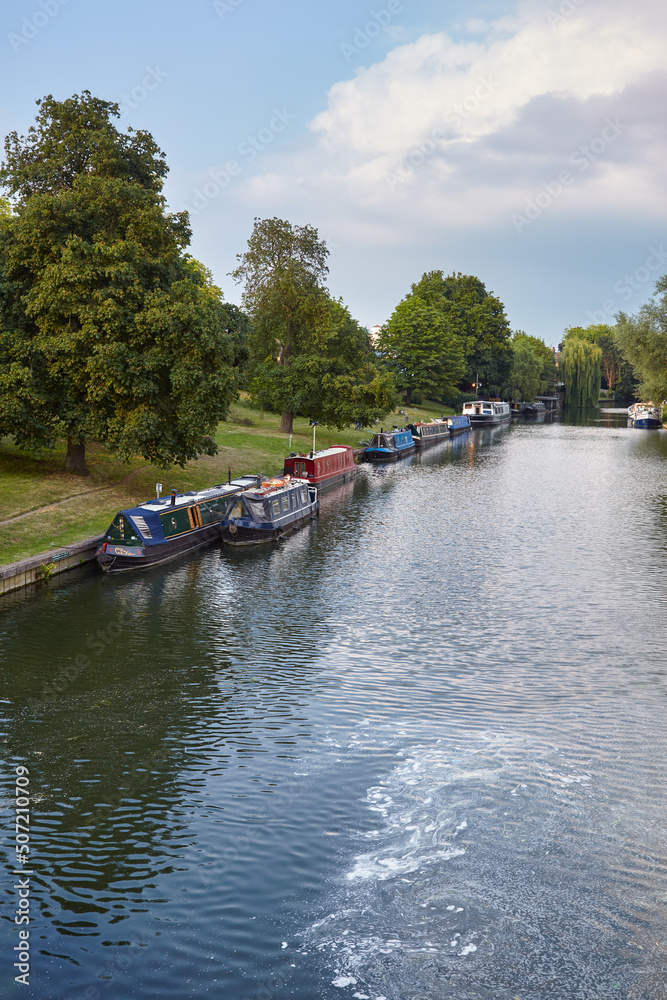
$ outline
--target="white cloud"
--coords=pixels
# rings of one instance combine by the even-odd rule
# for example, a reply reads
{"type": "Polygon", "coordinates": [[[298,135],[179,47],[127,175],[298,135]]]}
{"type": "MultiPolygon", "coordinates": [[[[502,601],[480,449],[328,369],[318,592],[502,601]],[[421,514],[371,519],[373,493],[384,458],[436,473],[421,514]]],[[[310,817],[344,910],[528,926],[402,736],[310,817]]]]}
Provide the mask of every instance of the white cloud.
{"type": "Polygon", "coordinates": [[[455,41],[444,32],[431,33],[394,49],[382,62],[360,70],[355,79],[338,82],[329,90],[327,107],[313,119],[311,147],[270,157],[270,171],[247,182],[244,194],[258,209],[279,204],[287,209],[316,207],[323,224],[363,239],[395,242],[433,234],[444,226],[485,226],[502,223],[566,169],[575,179],[553,204],[553,213],[608,211],[666,211],[661,189],[667,130],[662,107],[664,54],[667,38],[667,15],[661,4],[646,0],[630,8],[619,0],[560,0],[550,8],[534,2],[520,4],[514,17],[489,22],[474,21],[475,41],[455,41]],[[621,122],[623,128],[602,148],[601,134],[610,135],[607,119],[621,122]],[[583,168],[581,150],[596,142],[595,150],[583,168]]]}

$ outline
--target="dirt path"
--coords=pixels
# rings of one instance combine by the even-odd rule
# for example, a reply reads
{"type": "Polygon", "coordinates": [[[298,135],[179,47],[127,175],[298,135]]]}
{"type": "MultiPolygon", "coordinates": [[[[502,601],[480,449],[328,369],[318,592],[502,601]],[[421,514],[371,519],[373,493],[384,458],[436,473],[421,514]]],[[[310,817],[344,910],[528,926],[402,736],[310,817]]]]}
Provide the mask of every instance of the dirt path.
{"type": "Polygon", "coordinates": [[[65,504],[73,500],[100,492],[111,490],[128,485],[136,475],[146,467],[144,467],[134,470],[121,480],[115,483],[74,494],[61,500],[14,516],[5,520],[0,521],[0,527],[13,523],[21,519],[41,513],[53,510],[58,506],[65,504]]]}

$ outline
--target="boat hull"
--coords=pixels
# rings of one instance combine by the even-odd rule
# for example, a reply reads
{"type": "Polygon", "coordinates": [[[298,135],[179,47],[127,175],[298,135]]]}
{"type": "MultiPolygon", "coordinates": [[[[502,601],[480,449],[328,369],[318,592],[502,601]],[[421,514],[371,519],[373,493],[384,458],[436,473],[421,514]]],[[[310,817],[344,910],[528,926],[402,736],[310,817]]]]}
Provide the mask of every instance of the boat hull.
{"type": "Polygon", "coordinates": [[[396,462],[400,459],[416,453],[416,445],[414,444],[400,449],[367,448],[364,455],[366,461],[373,463],[379,463],[396,462]]]}
{"type": "Polygon", "coordinates": [[[295,530],[316,517],[319,512],[319,499],[307,507],[299,511],[298,516],[288,522],[277,525],[272,523],[264,524],[255,523],[251,524],[231,523],[225,524],[219,529],[223,544],[234,547],[241,547],[254,546],[276,542],[290,534],[295,530]]]}
{"type": "Polygon", "coordinates": [[[214,523],[189,532],[187,536],[166,541],[156,545],[128,546],[106,542],[101,545],[96,554],[97,563],[105,573],[114,574],[145,569],[165,563],[218,540],[219,536],[218,524],[214,523]]]}
{"type": "Polygon", "coordinates": [[[337,474],[319,479],[315,478],[308,478],[309,485],[316,487],[318,491],[318,495],[325,493],[334,488],[342,484],[351,480],[355,477],[357,471],[356,466],[350,469],[347,469],[337,474]]]}
{"type": "Polygon", "coordinates": [[[471,427],[495,426],[504,423],[505,423],[511,419],[511,412],[507,412],[506,414],[490,414],[470,415],[471,427]]]}
{"type": "Polygon", "coordinates": [[[630,418],[630,427],[637,429],[660,429],[662,425],[661,421],[656,417],[642,416],[644,417],[630,418]]]}
{"type": "Polygon", "coordinates": [[[422,450],[449,439],[450,435],[449,429],[447,429],[441,434],[433,435],[426,437],[419,437],[415,438],[415,446],[417,450],[422,450]]]}

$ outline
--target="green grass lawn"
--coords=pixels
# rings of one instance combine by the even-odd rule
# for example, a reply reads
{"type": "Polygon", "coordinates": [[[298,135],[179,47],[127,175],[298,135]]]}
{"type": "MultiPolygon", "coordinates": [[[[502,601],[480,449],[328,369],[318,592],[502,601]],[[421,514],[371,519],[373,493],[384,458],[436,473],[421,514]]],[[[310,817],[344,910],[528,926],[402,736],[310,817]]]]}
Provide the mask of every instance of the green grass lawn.
{"type": "MultiPolygon", "coordinates": [[[[121,462],[96,443],[87,447],[88,477],[79,477],[64,472],[65,444],[44,460],[29,457],[15,447],[11,439],[0,440],[0,523],[0,547],[0,566],[48,550],[51,545],[62,546],[103,532],[119,509],[133,505],[154,495],[156,482],[162,482],[164,491],[198,489],[227,480],[229,467],[233,478],[244,473],[274,474],[282,470],[283,460],[290,450],[289,436],[279,432],[280,415],[260,411],[243,398],[233,405],[229,420],[220,424],[215,435],[219,454],[188,463],[186,467],[162,471],[140,459],[129,463],[121,462]]],[[[342,432],[318,426],[316,440],[318,449],[339,443],[357,446],[373,432],[368,429],[360,432],[351,428],[342,432]]],[[[295,420],[291,451],[308,451],[312,445],[312,430],[306,417],[295,420]]],[[[410,421],[425,419],[453,412],[434,403],[406,407],[410,421]]],[[[396,413],[385,416],[383,426],[403,425],[405,419],[396,413]]]]}

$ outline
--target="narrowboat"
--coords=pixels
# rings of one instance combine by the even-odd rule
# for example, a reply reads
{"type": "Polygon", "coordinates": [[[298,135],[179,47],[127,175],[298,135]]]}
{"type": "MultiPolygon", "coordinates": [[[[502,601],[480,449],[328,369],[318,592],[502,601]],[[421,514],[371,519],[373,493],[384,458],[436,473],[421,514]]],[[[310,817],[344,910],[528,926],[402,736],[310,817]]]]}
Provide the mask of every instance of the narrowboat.
{"type": "Polygon", "coordinates": [[[499,424],[509,420],[511,415],[510,406],[509,402],[481,400],[466,402],[463,406],[463,415],[467,415],[471,422],[472,426],[491,426],[499,424]]]}
{"type": "Polygon", "coordinates": [[[364,455],[366,461],[375,462],[394,462],[415,452],[416,446],[411,431],[407,429],[389,431],[385,432],[382,428],[380,433],[373,435],[371,443],[366,449],[364,455]]]}
{"type": "Polygon", "coordinates": [[[97,563],[106,573],[118,573],[158,565],[189,551],[196,549],[219,538],[219,523],[229,507],[229,499],[257,482],[257,476],[249,475],[201,491],[179,494],[174,490],[169,497],[151,499],[133,508],[122,510],[115,515],[96,554],[97,563]]]}
{"type": "Polygon", "coordinates": [[[250,546],[276,541],[317,515],[319,508],[318,490],[305,480],[285,477],[265,480],[259,478],[252,488],[245,490],[228,501],[227,510],[219,525],[219,529],[223,543],[234,546],[250,546]]]}
{"type": "Polygon", "coordinates": [[[420,450],[435,444],[450,437],[450,432],[447,419],[436,419],[426,423],[422,422],[409,424],[408,427],[413,437],[416,448],[420,450]]]}
{"type": "Polygon", "coordinates": [[[544,403],[540,401],[533,401],[535,402],[526,403],[524,407],[524,417],[531,417],[536,416],[542,413],[546,413],[546,407],[544,403]]]}
{"type": "Polygon", "coordinates": [[[353,446],[337,445],[327,449],[309,453],[305,455],[292,453],[285,459],[284,464],[283,475],[307,480],[310,485],[317,487],[318,496],[332,488],[353,478],[357,470],[354,459],[354,450],[353,446]]]}
{"type": "Polygon", "coordinates": [[[448,416],[447,421],[449,430],[449,434],[453,436],[464,432],[470,430],[471,426],[470,418],[467,414],[448,416]]]}
{"type": "Polygon", "coordinates": [[[630,427],[638,429],[657,429],[662,427],[661,411],[651,403],[634,403],[628,409],[628,415],[630,427]]]}

